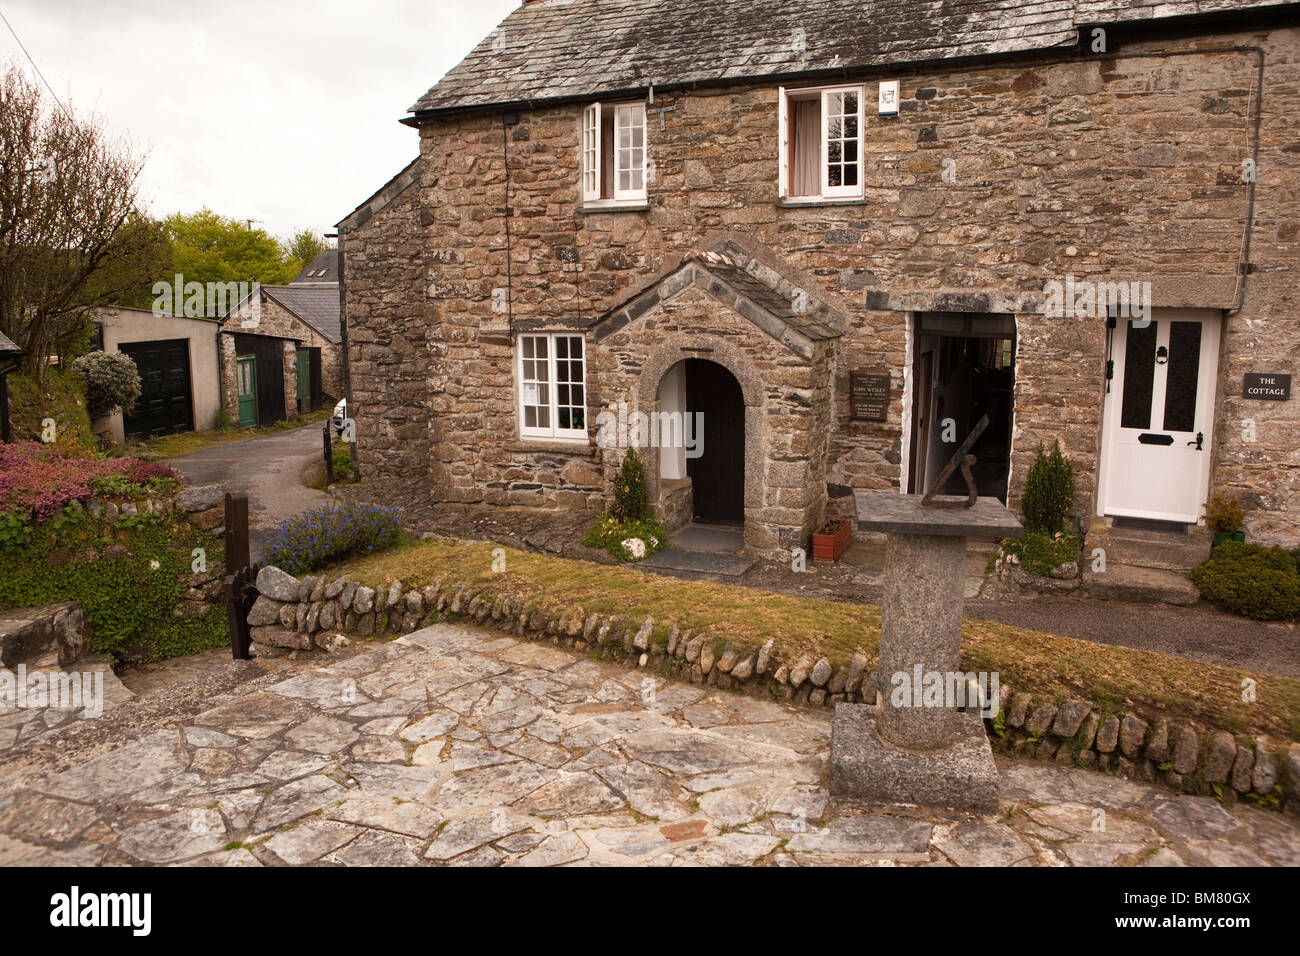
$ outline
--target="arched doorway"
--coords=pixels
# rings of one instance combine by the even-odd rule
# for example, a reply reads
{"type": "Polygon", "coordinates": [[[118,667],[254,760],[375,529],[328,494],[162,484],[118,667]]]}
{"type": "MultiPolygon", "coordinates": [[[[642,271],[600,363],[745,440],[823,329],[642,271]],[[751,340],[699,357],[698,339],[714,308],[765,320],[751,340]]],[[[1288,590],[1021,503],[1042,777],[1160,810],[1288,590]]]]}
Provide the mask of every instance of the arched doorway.
{"type": "Polygon", "coordinates": [[[724,366],[710,360],[691,358],[681,362],[685,410],[691,421],[702,423],[703,429],[697,429],[696,448],[684,450],[686,473],[692,481],[693,520],[700,523],[743,525],[745,489],[745,407],[740,383],[724,366]]]}

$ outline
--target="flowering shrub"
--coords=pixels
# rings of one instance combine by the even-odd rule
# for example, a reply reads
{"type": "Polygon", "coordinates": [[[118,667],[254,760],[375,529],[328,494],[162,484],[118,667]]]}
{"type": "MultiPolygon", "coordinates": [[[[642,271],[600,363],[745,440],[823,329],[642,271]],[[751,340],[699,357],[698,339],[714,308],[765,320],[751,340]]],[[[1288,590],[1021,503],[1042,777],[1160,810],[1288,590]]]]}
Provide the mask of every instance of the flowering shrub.
{"type": "Polygon", "coordinates": [[[86,454],[69,453],[54,446],[31,441],[0,445],[0,512],[15,514],[22,521],[41,522],[72,500],[83,501],[93,496],[98,483],[116,478],[118,482],[110,482],[117,493],[130,494],[141,489],[121,485],[158,487],[163,479],[174,479],[175,473],[166,466],[130,458],[102,459],[86,454]]]}
{"type": "Polygon", "coordinates": [[[111,353],[96,350],[80,357],[72,363],[72,368],[86,379],[87,408],[93,421],[118,409],[129,410],[134,404],[141,393],[141,382],[136,365],[130,356],[117,352],[111,353]]]}
{"type": "Polygon", "coordinates": [[[313,509],[281,522],[262,547],[263,560],[291,574],[299,574],[319,569],[330,563],[349,557],[389,548],[400,542],[403,536],[402,526],[396,509],[379,506],[369,502],[349,501],[341,505],[313,509]]]}
{"type": "Polygon", "coordinates": [[[607,513],[586,534],[584,544],[589,547],[605,550],[621,561],[637,561],[661,549],[666,539],[666,533],[662,525],[651,516],[635,520],[620,520],[607,513]]]}

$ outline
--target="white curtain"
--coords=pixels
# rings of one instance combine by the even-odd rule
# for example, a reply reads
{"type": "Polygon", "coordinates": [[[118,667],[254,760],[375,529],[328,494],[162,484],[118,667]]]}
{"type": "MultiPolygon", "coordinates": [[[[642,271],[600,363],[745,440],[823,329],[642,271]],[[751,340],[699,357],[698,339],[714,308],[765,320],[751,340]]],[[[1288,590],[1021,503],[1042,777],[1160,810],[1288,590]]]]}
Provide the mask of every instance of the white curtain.
{"type": "Polygon", "coordinates": [[[820,194],[821,187],[820,164],[821,129],[820,98],[792,100],[792,156],[790,162],[791,196],[814,196],[820,194]]]}

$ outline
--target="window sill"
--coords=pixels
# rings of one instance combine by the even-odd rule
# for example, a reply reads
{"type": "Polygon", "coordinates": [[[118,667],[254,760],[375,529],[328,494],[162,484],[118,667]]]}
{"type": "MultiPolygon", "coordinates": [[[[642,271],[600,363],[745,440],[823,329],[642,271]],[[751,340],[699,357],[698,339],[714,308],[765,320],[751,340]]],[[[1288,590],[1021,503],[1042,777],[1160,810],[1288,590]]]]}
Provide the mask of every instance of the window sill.
{"type": "Polygon", "coordinates": [[[831,199],[815,198],[794,198],[778,199],[775,204],[779,208],[808,208],[836,206],[863,206],[867,204],[865,198],[861,197],[835,198],[831,199]]]}
{"type": "Polygon", "coordinates": [[[593,447],[590,441],[567,441],[551,439],[535,439],[521,438],[505,444],[504,449],[510,452],[560,454],[590,456],[593,447]]]}
{"type": "Polygon", "coordinates": [[[650,207],[648,200],[618,202],[608,201],[601,203],[591,203],[580,205],[577,211],[581,214],[590,214],[616,212],[648,211],[650,207]]]}

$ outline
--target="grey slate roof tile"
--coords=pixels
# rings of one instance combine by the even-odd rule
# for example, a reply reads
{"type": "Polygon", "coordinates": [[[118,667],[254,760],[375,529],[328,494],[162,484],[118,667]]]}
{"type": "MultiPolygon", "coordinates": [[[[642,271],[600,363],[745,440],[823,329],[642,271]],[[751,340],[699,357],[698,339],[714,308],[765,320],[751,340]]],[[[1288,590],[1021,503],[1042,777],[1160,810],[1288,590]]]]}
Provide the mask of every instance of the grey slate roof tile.
{"type": "Polygon", "coordinates": [[[291,282],[291,285],[334,283],[339,282],[338,269],[338,254],[336,249],[326,249],[317,254],[311,262],[307,264],[291,282]]]}
{"type": "Polygon", "coordinates": [[[778,76],[1033,51],[1075,45],[1080,25],[1131,23],[1234,10],[1248,23],[1252,9],[1284,6],[1288,0],[1046,0],[1035,3],[1000,0],[693,0],[533,0],[518,7],[464,59],[411,107],[411,112],[534,103],[644,89],[652,82],[669,85],[778,76]],[[797,30],[803,30],[804,51],[793,42],[797,30]],[[494,39],[504,34],[504,48],[494,51],[494,39]]]}
{"type": "Polygon", "coordinates": [[[330,342],[336,344],[341,343],[339,296],[338,285],[320,287],[302,286],[261,286],[262,293],[285,308],[313,328],[330,342]]]}

